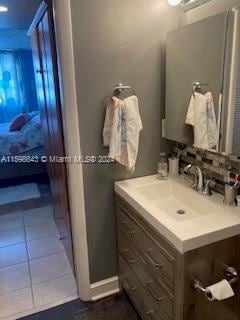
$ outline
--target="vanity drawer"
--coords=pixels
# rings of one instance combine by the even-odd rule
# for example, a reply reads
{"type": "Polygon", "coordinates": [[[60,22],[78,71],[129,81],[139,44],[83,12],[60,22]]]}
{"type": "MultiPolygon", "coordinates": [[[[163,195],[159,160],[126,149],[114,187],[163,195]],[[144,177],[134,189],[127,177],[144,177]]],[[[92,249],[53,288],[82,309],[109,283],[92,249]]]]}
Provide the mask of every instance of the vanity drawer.
{"type": "Polygon", "coordinates": [[[170,261],[174,262],[176,254],[176,248],[174,248],[172,244],[168,242],[168,240],[161,236],[158,231],[155,230],[137,211],[127,202],[122,198],[120,196],[116,195],[116,204],[118,209],[125,214],[136,224],[142,229],[149,238],[153,239],[163,253],[169,260],[170,261]]]}
{"type": "Polygon", "coordinates": [[[118,251],[119,253],[124,259],[128,264],[128,265],[132,265],[136,273],[136,269],[140,264],[144,263],[141,257],[136,252],[125,237],[123,233],[119,230],[118,231],[118,251]]]}
{"type": "Polygon", "coordinates": [[[120,283],[122,287],[126,292],[143,320],[168,320],[163,317],[159,316],[159,315],[154,309],[146,297],[146,293],[144,289],[141,285],[139,281],[131,269],[122,257],[120,255],[119,260],[119,273],[120,283]]]}
{"type": "Polygon", "coordinates": [[[173,301],[169,297],[167,293],[153,277],[146,267],[146,263],[142,259],[135,250],[127,241],[121,231],[118,231],[118,236],[119,252],[122,259],[124,259],[130,269],[132,269],[134,273],[141,283],[141,284],[145,290],[145,294],[146,298],[154,309],[161,315],[164,315],[166,319],[173,319],[173,301]]]}
{"type": "Polygon", "coordinates": [[[138,250],[141,256],[144,260],[149,270],[153,275],[156,279],[169,293],[173,298],[174,286],[174,258],[165,252],[165,249],[157,242],[145,231],[143,227],[134,221],[129,215],[124,212],[122,208],[117,207],[117,213],[118,227],[119,229],[133,246],[138,250]]]}

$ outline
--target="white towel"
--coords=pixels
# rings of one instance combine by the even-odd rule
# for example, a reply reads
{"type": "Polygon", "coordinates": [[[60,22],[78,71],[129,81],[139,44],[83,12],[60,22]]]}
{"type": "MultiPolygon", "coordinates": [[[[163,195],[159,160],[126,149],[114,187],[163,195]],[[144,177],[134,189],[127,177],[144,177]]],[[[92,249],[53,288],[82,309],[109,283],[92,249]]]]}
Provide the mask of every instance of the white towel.
{"type": "Polygon", "coordinates": [[[217,146],[219,138],[216,119],[215,111],[212,94],[209,92],[205,94],[195,93],[195,96],[192,96],[190,102],[186,118],[185,123],[194,126],[194,146],[198,148],[209,150],[217,146]]]}
{"type": "Polygon", "coordinates": [[[109,157],[114,159],[121,164],[125,166],[132,172],[134,171],[137,157],[138,153],[139,141],[139,136],[140,132],[143,128],[139,112],[138,102],[138,98],[134,95],[123,100],[114,97],[107,107],[103,134],[104,146],[109,146],[109,157]]]}

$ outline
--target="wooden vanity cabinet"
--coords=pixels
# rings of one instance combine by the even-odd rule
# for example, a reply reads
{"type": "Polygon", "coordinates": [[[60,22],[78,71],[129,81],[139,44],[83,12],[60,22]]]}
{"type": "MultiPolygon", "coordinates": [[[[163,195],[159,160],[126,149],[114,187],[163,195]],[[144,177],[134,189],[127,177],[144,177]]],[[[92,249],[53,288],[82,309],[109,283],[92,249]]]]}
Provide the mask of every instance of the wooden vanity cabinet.
{"type": "Polygon", "coordinates": [[[118,249],[118,266],[120,285],[128,295],[143,320],[148,319],[153,320],[157,319],[162,320],[240,320],[240,287],[238,282],[233,286],[236,293],[235,297],[226,300],[221,302],[216,301],[212,302],[208,301],[204,294],[195,291],[192,286],[193,279],[200,280],[205,287],[223,279],[226,266],[233,266],[240,271],[240,259],[239,236],[231,238],[182,254],[181,254],[134,209],[123,199],[116,194],[117,235],[118,249]]]}

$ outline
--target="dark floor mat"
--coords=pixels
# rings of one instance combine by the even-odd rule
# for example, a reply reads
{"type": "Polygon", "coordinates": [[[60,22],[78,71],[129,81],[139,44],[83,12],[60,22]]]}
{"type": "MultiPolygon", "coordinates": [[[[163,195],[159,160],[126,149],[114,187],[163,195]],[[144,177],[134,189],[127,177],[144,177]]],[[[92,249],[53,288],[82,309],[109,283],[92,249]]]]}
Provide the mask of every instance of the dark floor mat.
{"type": "Polygon", "coordinates": [[[82,310],[73,316],[73,320],[130,320],[137,320],[139,319],[135,311],[124,295],[117,295],[98,302],[84,310],[82,310]]]}

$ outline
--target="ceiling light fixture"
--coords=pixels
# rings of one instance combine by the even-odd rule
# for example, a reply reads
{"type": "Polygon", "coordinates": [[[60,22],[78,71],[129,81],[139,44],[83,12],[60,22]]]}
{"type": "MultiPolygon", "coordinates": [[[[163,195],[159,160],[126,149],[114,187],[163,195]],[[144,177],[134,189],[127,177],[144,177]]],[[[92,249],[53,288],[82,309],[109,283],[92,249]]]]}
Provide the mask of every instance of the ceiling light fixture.
{"type": "Polygon", "coordinates": [[[0,13],[3,12],[7,12],[8,11],[8,7],[4,6],[1,6],[0,4],[0,13]]]}
{"type": "Polygon", "coordinates": [[[168,0],[168,3],[173,6],[175,6],[179,5],[182,1],[183,0],[168,0]]]}
{"type": "Polygon", "coordinates": [[[193,9],[206,3],[212,1],[210,0],[168,0],[168,3],[173,6],[181,5],[181,6],[184,11],[189,11],[187,10],[193,9]]]}

